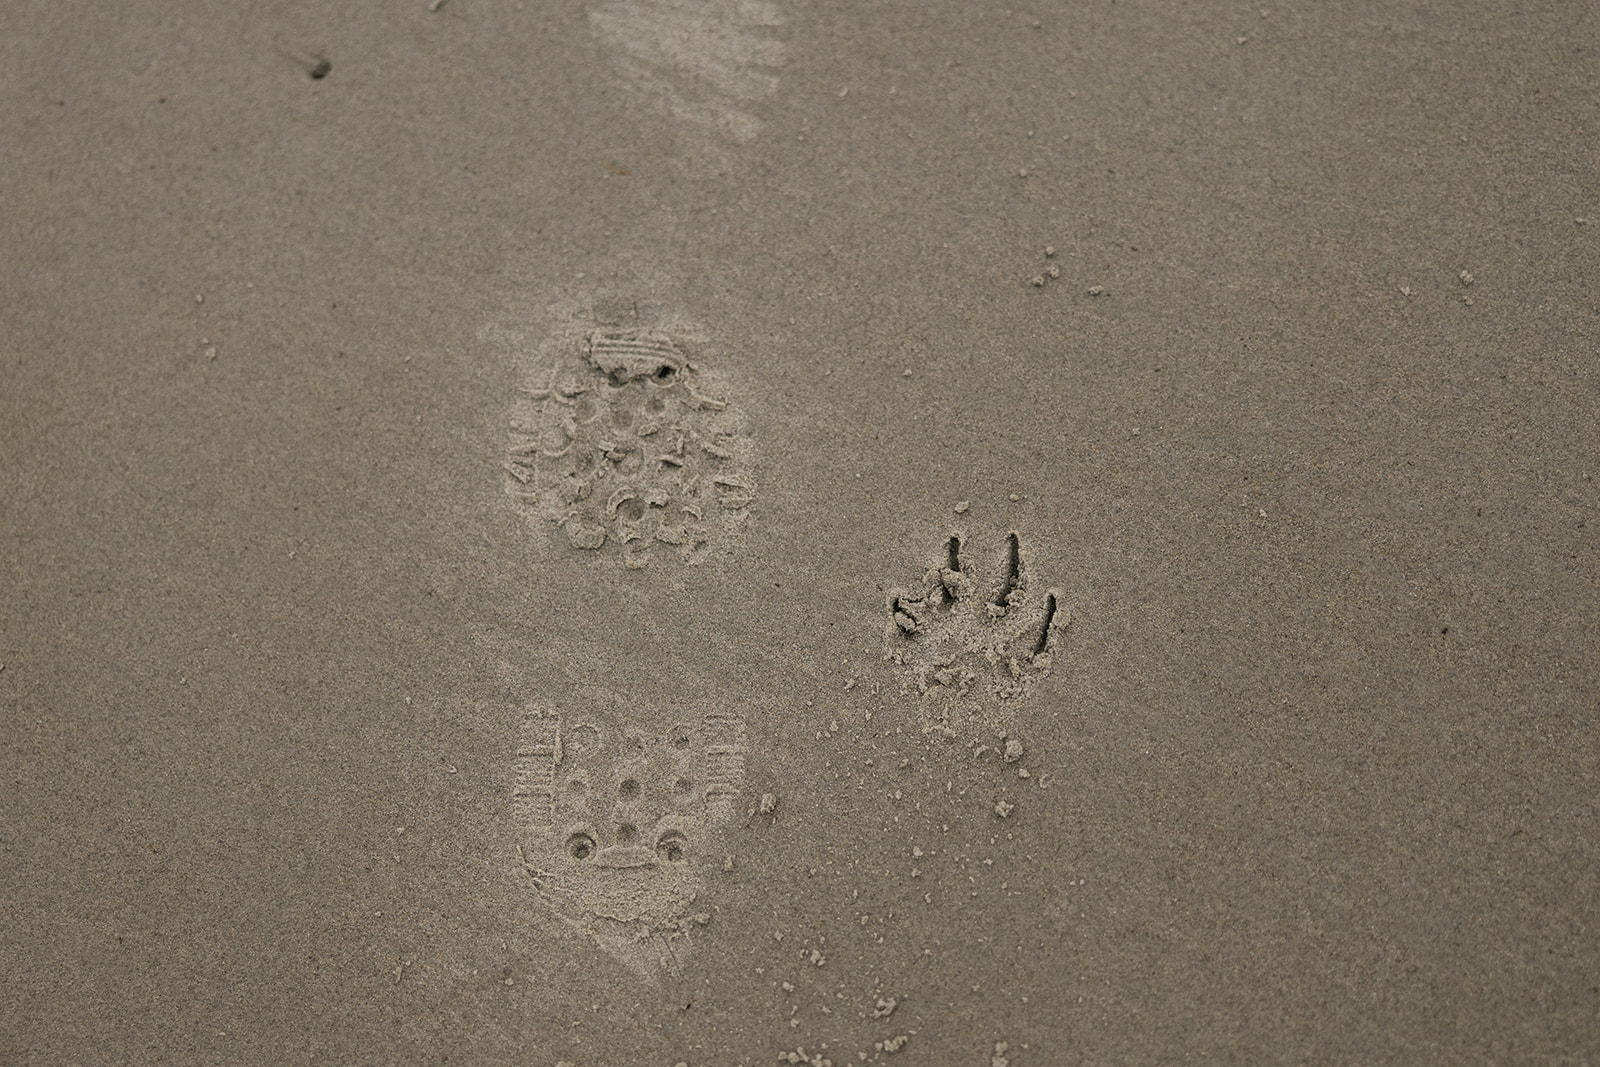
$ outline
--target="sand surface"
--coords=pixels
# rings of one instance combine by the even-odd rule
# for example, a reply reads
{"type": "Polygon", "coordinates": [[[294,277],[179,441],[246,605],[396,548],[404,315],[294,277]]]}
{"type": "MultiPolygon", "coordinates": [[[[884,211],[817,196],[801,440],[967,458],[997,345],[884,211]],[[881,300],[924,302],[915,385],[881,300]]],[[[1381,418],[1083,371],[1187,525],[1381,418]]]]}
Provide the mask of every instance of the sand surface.
{"type": "Polygon", "coordinates": [[[1600,632],[1597,627],[1600,27],[1589,4],[1254,3],[643,0],[223,4],[76,0],[0,8],[0,1062],[41,1063],[929,1064],[1232,1062],[1581,1063],[1600,1061],[1600,632]]]}

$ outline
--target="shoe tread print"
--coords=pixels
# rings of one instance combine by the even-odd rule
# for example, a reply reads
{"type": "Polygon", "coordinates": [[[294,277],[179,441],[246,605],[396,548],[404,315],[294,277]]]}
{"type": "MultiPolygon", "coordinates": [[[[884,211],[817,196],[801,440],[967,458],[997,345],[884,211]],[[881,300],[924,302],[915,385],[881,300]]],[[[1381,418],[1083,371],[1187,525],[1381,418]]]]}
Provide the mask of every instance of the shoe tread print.
{"type": "Polygon", "coordinates": [[[904,668],[907,686],[914,685],[927,701],[965,706],[969,712],[985,718],[985,706],[997,708],[1026,696],[1035,680],[1049,672],[1068,616],[1061,591],[1053,588],[1035,592],[1018,533],[1006,534],[996,572],[987,575],[968,551],[964,533],[951,532],[941,553],[924,574],[919,588],[894,590],[888,596],[884,657],[904,668]]]}
{"type": "Polygon", "coordinates": [[[537,896],[562,919],[592,937],[599,947],[648,981],[680,977],[692,946],[691,931],[709,918],[691,910],[703,887],[719,831],[733,819],[744,776],[746,739],[744,719],[735,713],[714,709],[685,717],[664,729],[598,710],[574,715],[531,706],[524,715],[513,775],[512,806],[517,825],[520,863],[537,896]]]}
{"type": "Polygon", "coordinates": [[[524,389],[515,411],[504,467],[506,493],[527,516],[557,525],[574,550],[620,556],[627,569],[641,569],[659,556],[672,553],[691,565],[705,560],[716,537],[735,531],[747,518],[755,494],[748,470],[752,449],[739,415],[690,355],[694,345],[685,332],[659,328],[599,327],[563,345],[545,380],[524,389]]]}

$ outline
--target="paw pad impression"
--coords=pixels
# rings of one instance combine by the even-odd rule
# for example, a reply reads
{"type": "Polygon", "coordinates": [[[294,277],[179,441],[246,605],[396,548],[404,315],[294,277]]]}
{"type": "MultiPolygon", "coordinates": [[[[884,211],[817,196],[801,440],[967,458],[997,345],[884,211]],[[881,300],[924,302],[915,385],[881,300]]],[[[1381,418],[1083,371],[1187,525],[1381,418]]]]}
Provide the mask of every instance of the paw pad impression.
{"type": "Polygon", "coordinates": [[[975,711],[984,701],[1007,702],[1026,695],[1034,679],[1048,672],[1056,652],[1058,632],[1068,619],[1061,593],[1053,589],[1034,594],[1018,534],[1007,534],[998,571],[987,575],[973,562],[961,532],[949,536],[941,555],[926,572],[918,589],[893,591],[888,598],[884,657],[904,668],[907,681],[927,697],[969,702],[975,711]]]}

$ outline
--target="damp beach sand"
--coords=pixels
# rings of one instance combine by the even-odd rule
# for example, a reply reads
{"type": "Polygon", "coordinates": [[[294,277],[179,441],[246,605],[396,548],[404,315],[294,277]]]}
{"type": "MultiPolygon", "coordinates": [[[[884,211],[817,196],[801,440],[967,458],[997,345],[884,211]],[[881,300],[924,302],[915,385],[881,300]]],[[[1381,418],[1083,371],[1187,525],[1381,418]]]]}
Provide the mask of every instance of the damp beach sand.
{"type": "Polygon", "coordinates": [[[641,0],[228,4],[68,1],[0,10],[0,500],[0,1061],[11,1063],[927,1064],[996,1067],[1169,1060],[1579,1063],[1600,1059],[1597,388],[1594,14],[1580,5],[974,4],[641,0]]]}

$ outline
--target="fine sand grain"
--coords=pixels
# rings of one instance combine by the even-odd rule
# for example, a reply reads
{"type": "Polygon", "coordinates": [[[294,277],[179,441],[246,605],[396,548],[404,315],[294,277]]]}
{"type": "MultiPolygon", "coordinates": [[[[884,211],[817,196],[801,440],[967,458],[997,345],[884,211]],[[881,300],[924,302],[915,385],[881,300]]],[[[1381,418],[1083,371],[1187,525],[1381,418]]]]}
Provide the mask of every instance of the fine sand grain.
{"type": "Polygon", "coordinates": [[[0,1063],[969,1064],[973,1067],[1176,1062],[1586,1063],[1600,1058],[1600,644],[1597,331],[1596,14],[1584,5],[1168,4],[1105,0],[1024,7],[817,0],[470,0],[251,5],[67,0],[0,8],[0,560],[0,1063]]]}

